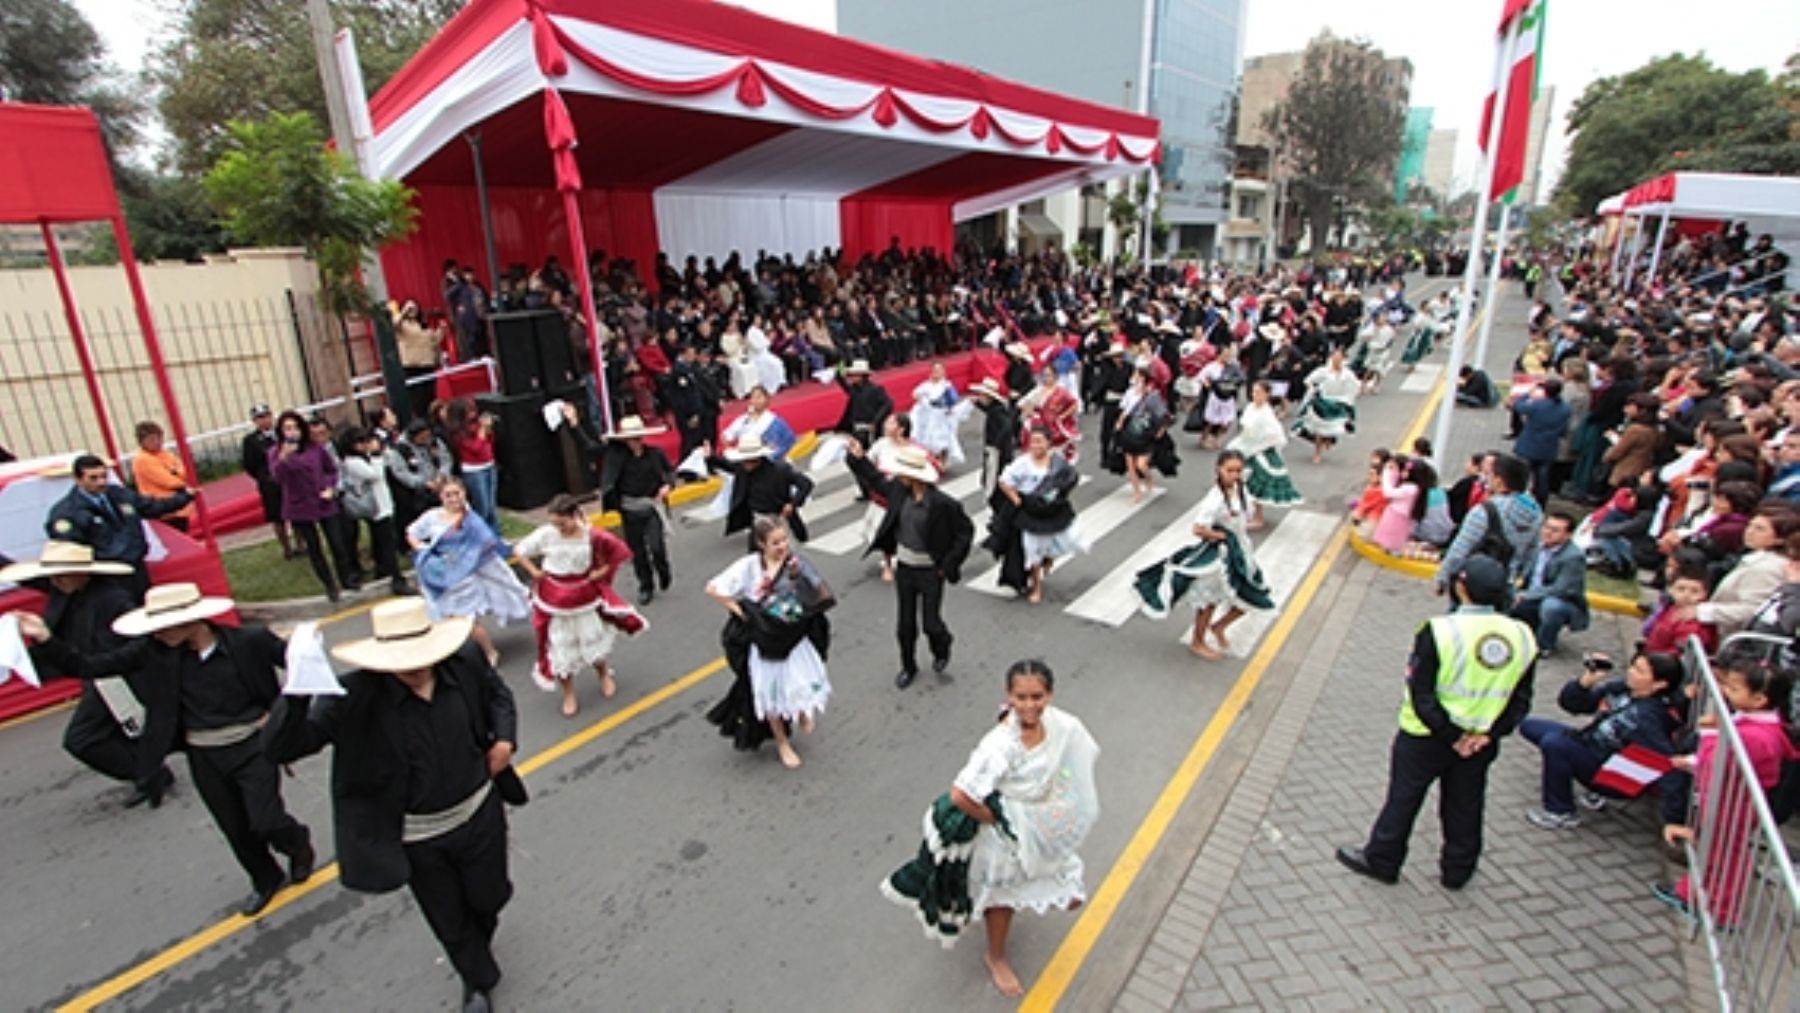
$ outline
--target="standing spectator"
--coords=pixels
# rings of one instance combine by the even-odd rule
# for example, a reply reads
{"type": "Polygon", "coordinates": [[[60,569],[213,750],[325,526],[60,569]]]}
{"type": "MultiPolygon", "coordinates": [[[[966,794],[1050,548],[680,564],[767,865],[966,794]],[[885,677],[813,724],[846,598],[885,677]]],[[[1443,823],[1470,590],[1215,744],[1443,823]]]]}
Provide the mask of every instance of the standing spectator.
{"type": "MultiPolygon", "coordinates": [[[[158,423],[143,420],[134,428],[139,450],[129,458],[133,484],[141,494],[154,501],[170,499],[186,490],[189,484],[179,457],[164,445],[164,431],[158,423]]],[[[194,508],[190,502],[161,516],[164,522],[184,533],[188,531],[194,508]]]]}
{"type": "Polygon", "coordinates": [[[366,430],[352,430],[345,439],[350,451],[342,459],[341,504],[347,523],[352,524],[360,521],[369,528],[372,560],[376,577],[388,579],[394,595],[405,595],[410,590],[399,569],[393,498],[386,474],[385,454],[378,436],[366,430]]]}
{"type": "Polygon", "coordinates": [[[1585,586],[1586,567],[1584,553],[1570,540],[1576,523],[1568,513],[1556,512],[1547,516],[1542,526],[1539,548],[1527,565],[1525,585],[1516,598],[1511,612],[1512,616],[1533,626],[1537,636],[1540,657],[1547,657],[1555,651],[1561,631],[1566,627],[1578,631],[1586,629],[1590,621],[1585,586]]]}
{"type": "MultiPolygon", "coordinates": [[[[255,482],[261,502],[264,519],[268,522],[282,549],[284,559],[292,559],[295,555],[288,528],[281,515],[281,488],[272,478],[269,468],[269,454],[276,447],[277,439],[274,433],[274,418],[267,404],[258,403],[249,410],[253,428],[244,436],[241,447],[241,465],[244,472],[255,482]]],[[[391,414],[391,410],[383,407],[382,411],[391,414]]]]}
{"type": "Polygon", "coordinates": [[[341,530],[335,522],[338,513],[337,494],[338,467],[328,447],[315,442],[303,418],[291,409],[279,417],[276,428],[280,443],[270,453],[270,472],[283,491],[282,512],[303,545],[313,569],[326,590],[327,599],[335,604],[340,598],[340,576],[344,587],[355,591],[359,586],[347,557],[341,530]],[[321,538],[327,542],[338,570],[336,574],[327,562],[321,538]]]}
{"type": "Polygon", "coordinates": [[[1364,847],[1340,847],[1335,854],[1339,862],[1359,874],[1390,885],[1398,882],[1416,817],[1433,782],[1439,784],[1443,842],[1439,877],[1446,889],[1460,890],[1474,874],[1480,856],[1487,770],[1498,754],[1498,741],[1515,729],[1530,707],[1537,652],[1534,637],[1526,625],[1497,613],[1510,586],[1504,566],[1479,556],[1460,565],[1451,582],[1459,607],[1454,614],[1427,619],[1415,635],[1397,733],[1393,743],[1386,800],[1364,847]]]}
{"type": "Polygon", "coordinates": [[[422,321],[417,302],[407,300],[394,320],[396,345],[403,369],[407,376],[408,403],[414,416],[421,417],[424,413],[424,407],[430,402],[433,389],[430,380],[439,367],[441,360],[441,323],[438,329],[428,329],[422,321]]]}
{"type": "Polygon", "coordinates": [[[404,436],[385,451],[387,471],[394,495],[396,530],[403,530],[419,515],[437,504],[439,491],[446,480],[452,476],[453,462],[449,449],[433,432],[429,423],[422,419],[415,419],[406,426],[404,436]]]}
{"type": "Polygon", "coordinates": [[[1485,481],[1486,495],[1478,506],[1471,506],[1461,522],[1456,535],[1444,555],[1436,576],[1435,586],[1437,594],[1444,595],[1451,591],[1451,582],[1467,560],[1477,554],[1488,555],[1508,568],[1511,583],[1516,584],[1525,575],[1525,565],[1537,548],[1543,514],[1536,502],[1523,493],[1530,476],[1523,461],[1509,455],[1493,455],[1490,474],[1485,481]]]}
{"type": "Polygon", "coordinates": [[[447,411],[447,438],[459,467],[461,477],[469,494],[471,508],[494,530],[499,530],[496,508],[497,479],[494,434],[494,416],[478,412],[469,400],[460,398],[451,402],[447,411]]]}
{"type": "Polygon", "coordinates": [[[1563,381],[1553,375],[1542,380],[1514,409],[1520,421],[1520,430],[1514,445],[1515,454],[1531,468],[1530,493],[1541,507],[1547,507],[1552,489],[1552,476],[1572,414],[1572,408],[1562,400],[1563,381]]]}
{"type": "Polygon", "coordinates": [[[721,394],[707,371],[699,362],[697,346],[691,342],[681,346],[677,361],[670,372],[668,380],[668,405],[675,415],[681,439],[678,457],[685,459],[694,449],[715,441],[717,434],[717,423],[721,394]]]}

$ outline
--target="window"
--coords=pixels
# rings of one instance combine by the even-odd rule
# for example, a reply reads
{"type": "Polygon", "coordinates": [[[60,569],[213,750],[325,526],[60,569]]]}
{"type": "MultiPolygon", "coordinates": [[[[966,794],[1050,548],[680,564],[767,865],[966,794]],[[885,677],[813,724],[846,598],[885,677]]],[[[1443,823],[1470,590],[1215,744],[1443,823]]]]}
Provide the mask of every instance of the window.
{"type": "Polygon", "coordinates": [[[1260,195],[1250,194],[1238,195],[1237,202],[1237,212],[1236,217],[1240,219],[1259,219],[1261,214],[1261,200],[1260,195]]]}

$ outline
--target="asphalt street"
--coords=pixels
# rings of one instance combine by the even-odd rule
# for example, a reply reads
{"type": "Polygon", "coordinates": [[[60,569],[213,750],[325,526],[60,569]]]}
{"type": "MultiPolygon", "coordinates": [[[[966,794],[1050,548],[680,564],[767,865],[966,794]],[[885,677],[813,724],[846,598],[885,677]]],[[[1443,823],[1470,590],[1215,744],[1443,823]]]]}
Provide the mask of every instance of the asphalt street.
{"type": "MultiPolygon", "coordinates": [[[[616,650],[619,696],[603,702],[592,679],[582,684],[582,712],[570,720],[528,678],[533,643],[527,625],[498,631],[505,675],[520,703],[522,761],[604,721],[609,725],[530,773],[531,805],[510,812],[513,897],[495,945],[506,975],[495,1001],[507,1010],[1005,1009],[980,963],[980,932],[947,954],[923,937],[911,915],[879,897],[875,884],[917,849],[921,816],[996,717],[1004,668],[1019,657],[1043,657],[1058,674],[1056,703],[1083,718],[1101,745],[1102,819],[1085,848],[1090,891],[1100,882],[1242,669],[1247,639],[1225,663],[1201,663],[1176,642],[1177,623],[1096,621],[1132,552],[1185,524],[1211,480],[1213,455],[1183,440],[1183,471],[1163,495],[1133,511],[1116,506],[1122,479],[1099,470],[1090,415],[1076,506],[1107,521],[1091,552],[1055,569],[1040,606],[961,586],[948,591],[945,610],[957,640],[950,672],[895,690],[894,593],[856,553],[807,552],[838,592],[829,665],[835,693],[816,733],[799,741],[804,769],[784,771],[772,751],[737,754],[701,716],[726,690],[730,674],[715,662],[724,613],[700,587],[742,553],[742,536],[720,537],[721,524],[678,525],[671,538],[676,587],[648,608],[651,629],[616,650]]],[[[109,996],[108,1009],[258,1010],[269,1009],[422,1010],[450,1008],[461,995],[454,975],[406,893],[366,897],[326,881],[236,932],[226,920],[249,889],[176,760],[177,792],[159,811],[120,809],[125,792],[63,754],[61,714],[0,730],[0,849],[10,860],[0,867],[0,1007],[37,1010],[109,996]]],[[[1301,572],[1364,475],[1366,451],[1397,438],[1415,417],[1445,356],[1441,351],[1416,375],[1394,371],[1383,394],[1362,399],[1360,433],[1320,466],[1296,443],[1287,456],[1307,502],[1292,526],[1275,510],[1261,542],[1301,572]]],[[[323,861],[331,856],[326,758],[300,763],[283,785],[290,809],[312,828],[323,861]]],[[[1013,934],[1013,961],[1029,987],[1075,918],[1022,916],[1013,934]]],[[[807,518],[818,543],[861,518],[857,504],[807,518]]],[[[330,625],[329,641],[365,635],[362,615],[330,625]]],[[[848,478],[834,472],[815,496],[844,489],[848,478]]],[[[967,569],[973,579],[992,562],[979,553],[967,569]]],[[[1436,278],[1413,293],[1415,303],[1444,284],[1436,278]]],[[[979,447],[973,423],[962,433],[966,449],[979,447]]],[[[984,507],[973,491],[963,501],[973,515],[984,507]]]]}

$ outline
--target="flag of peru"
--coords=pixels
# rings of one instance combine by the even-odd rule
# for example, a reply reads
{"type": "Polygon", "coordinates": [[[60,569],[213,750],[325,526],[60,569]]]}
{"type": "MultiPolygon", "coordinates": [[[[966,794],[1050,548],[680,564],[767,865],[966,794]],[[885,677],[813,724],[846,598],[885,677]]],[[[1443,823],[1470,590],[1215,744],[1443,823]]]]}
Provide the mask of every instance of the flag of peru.
{"type": "Polygon", "coordinates": [[[1542,51],[1547,0],[1505,0],[1497,40],[1498,49],[1492,86],[1484,105],[1479,138],[1484,153],[1488,150],[1490,127],[1496,102],[1504,91],[1504,104],[1493,153],[1494,167],[1489,197],[1497,200],[1523,181],[1531,109],[1537,93],[1537,77],[1542,51]]]}
{"type": "Polygon", "coordinates": [[[1635,798],[1673,768],[1670,758],[1647,748],[1632,744],[1624,747],[1607,760],[1593,778],[1592,787],[1602,790],[1624,797],[1635,798]]]}

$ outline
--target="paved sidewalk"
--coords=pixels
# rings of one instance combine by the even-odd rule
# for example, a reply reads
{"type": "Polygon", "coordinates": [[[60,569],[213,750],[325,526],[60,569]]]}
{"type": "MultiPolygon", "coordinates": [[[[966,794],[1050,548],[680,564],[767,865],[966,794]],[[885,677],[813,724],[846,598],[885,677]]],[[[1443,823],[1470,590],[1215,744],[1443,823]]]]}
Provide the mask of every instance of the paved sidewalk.
{"type": "MultiPolygon", "coordinates": [[[[1521,818],[1538,799],[1537,751],[1516,736],[1506,739],[1489,778],[1485,853],[1478,875],[1462,893],[1447,892],[1435,881],[1439,831],[1430,805],[1421,815],[1400,885],[1379,885],[1340,868],[1332,853],[1338,844],[1361,844],[1382,801],[1407,649],[1418,621],[1442,608],[1424,583],[1356,559],[1334,596],[1314,603],[1321,631],[1119,999],[1118,1011],[1268,1008],[1600,1009],[1680,1007],[1689,995],[1678,919],[1649,896],[1647,883],[1667,875],[1658,845],[1659,819],[1654,798],[1590,816],[1577,831],[1539,831],[1521,818]]],[[[1601,614],[1592,629],[1573,637],[1573,648],[1624,650],[1634,637],[1631,621],[1601,614]]],[[[1578,663],[1555,659],[1539,668],[1534,714],[1558,715],[1554,696],[1578,663]]]]}

